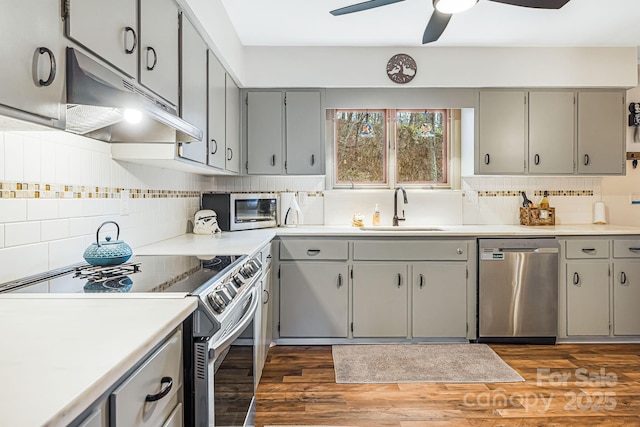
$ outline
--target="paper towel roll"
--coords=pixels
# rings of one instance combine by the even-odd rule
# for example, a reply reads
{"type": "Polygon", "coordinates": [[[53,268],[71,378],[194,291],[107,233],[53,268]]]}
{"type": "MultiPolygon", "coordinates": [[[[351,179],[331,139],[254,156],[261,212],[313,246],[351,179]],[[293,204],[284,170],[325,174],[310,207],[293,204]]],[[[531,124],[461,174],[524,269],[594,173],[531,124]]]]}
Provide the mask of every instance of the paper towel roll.
{"type": "Polygon", "coordinates": [[[596,224],[606,224],[606,210],[604,202],[595,202],[593,208],[593,223],[596,224]]]}

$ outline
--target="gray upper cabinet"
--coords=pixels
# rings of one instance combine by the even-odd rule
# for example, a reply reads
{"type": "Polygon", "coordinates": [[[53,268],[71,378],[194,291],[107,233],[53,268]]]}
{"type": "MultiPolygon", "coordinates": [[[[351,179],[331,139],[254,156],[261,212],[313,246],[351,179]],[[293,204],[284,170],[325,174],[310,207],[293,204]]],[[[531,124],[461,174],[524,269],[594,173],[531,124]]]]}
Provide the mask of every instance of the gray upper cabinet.
{"type": "MultiPolygon", "coordinates": [[[[181,100],[180,107],[181,117],[188,122],[205,131],[207,127],[207,46],[191,22],[182,13],[181,18],[181,59],[180,63],[181,69],[181,100]]],[[[207,135],[204,131],[201,141],[180,144],[179,153],[181,157],[196,161],[200,163],[207,163],[207,135]]]]}
{"type": "Polygon", "coordinates": [[[321,154],[323,147],[321,136],[322,132],[321,99],[319,92],[287,92],[285,101],[286,105],[286,160],[285,167],[287,174],[299,175],[308,174],[322,174],[324,170],[322,163],[323,158],[321,154]]]}
{"type": "Polygon", "coordinates": [[[529,137],[528,172],[538,174],[573,174],[574,170],[575,124],[575,107],[574,103],[575,97],[574,92],[557,91],[553,92],[529,92],[529,137]]]}
{"type": "Polygon", "coordinates": [[[521,174],[525,172],[527,122],[526,105],[526,91],[480,91],[479,98],[478,140],[476,156],[476,172],[482,174],[521,174]]]}
{"type": "Polygon", "coordinates": [[[240,170],[241,159],[240,154],[240,89],[228,74],[225,77],[226,103],[226,115],[225,126],[226,134],[225,139],[226,143],[225,158],[225,166],[226,170],[238,174],[240,170]]]}
{"type": "Polygon", "coordinates": [[[608,92],[578,92],[578,162],[577,169],[580,174],[624,174],[625,168],[625,93],[620,91],[612,91],[608,92]]]}
{"type": "Polygon", "coordinates": [[[221,169],[225,169],[226,145],[226,71],[217,59],[213,53],[209,49],[208,54],[208,127],[208,144],[209,150],[208,165],[221,169]]]}
{"type": "Polygon", "coordinates": [[[25,112],[37,115],[44,119],[36,120],[48,124],[53,124],[50,119],[59,120],[61,116],[61,106],[64,99],[64,46],[62,42],[59,3],[55,1],[26,0],[18,2],[4,2],[0,19],[0,33],[3,37],[3,41],[0,45],[0,74],[3,80],[3,86],[0,92],[0,104],[25,112]]]}
{"type": "Polygon", "coordinates": [[[248,174],[276,175],[281,174],[303,175],[324,173],[324,165],[322,129],[322,104],[320,91],[248,91],[247,96],[247,170],[248,174]]]}
{"type": "Polygon", "coordinates": [[[65,23],[66,36],[102,58],[112,65],[131,77],[137,78],[138,62],[138,0],[114,0],[107,2],[100,0],[66,0],[65,23]]]}
{"type": "Polygon", "coordinates": [[[179,46],[179,26],[178,22],[179,12],[177,4],[172,0],[140,0],[140,32],[139,36],[140,50],[140,83],[175,105],[179,105],[179,46]]]}
{"type": "Polygon", "coordinates": [[[249,174],[270,175],[283,173],[284,117],[284,94],[278,91],[262,92],[252,92],[247,93],[247,170],[249,174]]]}

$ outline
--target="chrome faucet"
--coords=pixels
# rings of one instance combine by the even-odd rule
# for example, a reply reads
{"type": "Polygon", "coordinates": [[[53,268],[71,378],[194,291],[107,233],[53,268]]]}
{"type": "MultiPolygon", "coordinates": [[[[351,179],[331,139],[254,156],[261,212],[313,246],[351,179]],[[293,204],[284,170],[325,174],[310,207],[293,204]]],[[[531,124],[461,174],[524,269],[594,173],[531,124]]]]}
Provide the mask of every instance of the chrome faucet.
{"type": "Polygon", "coordinates": [[[403,212],[403,217],[399,218],[397,214],[397,198],[398,190],[401,190],[403,194],[404,204],[408,203],[407,195],[405,190],[404,188],[400,186],[395,189],[394,194],[394,213],[392,223],[393,226],[397,226],[399,225],[399,221],[403,221],[405,220],[404,215],[404,209],[403,212]]]}

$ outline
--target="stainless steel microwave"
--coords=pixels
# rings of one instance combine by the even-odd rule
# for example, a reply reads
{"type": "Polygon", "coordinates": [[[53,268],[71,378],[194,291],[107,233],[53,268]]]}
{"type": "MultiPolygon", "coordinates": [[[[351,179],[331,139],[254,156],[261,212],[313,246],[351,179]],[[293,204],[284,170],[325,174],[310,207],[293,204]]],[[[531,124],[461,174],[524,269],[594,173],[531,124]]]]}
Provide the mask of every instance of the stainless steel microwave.
{"type": "Polygon", "coordinates": [[[219,227],[224,231],[234,231],[273,227],[277,227],[277,195],[273,193],[203,193],[201,205],[202,209],[209,209],[216,211],[219,227]]]}

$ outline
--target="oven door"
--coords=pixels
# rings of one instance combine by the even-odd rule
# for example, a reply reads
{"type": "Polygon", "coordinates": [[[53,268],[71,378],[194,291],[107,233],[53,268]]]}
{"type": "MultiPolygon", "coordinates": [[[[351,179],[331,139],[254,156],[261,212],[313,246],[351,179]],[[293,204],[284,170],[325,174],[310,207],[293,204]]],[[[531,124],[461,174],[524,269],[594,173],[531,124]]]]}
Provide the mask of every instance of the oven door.
{"type": "Polygon", "coordinates": [[[208,427],[221,426],[230,427],[252,425],[255,414],[254,385],[254,339],[238,338],[247,330],[251,331],[258,304],[255,286],[243,298],[234,315],[237,319],[218,335],[213,337],[209,342],[208,381],[208,427]]]}

